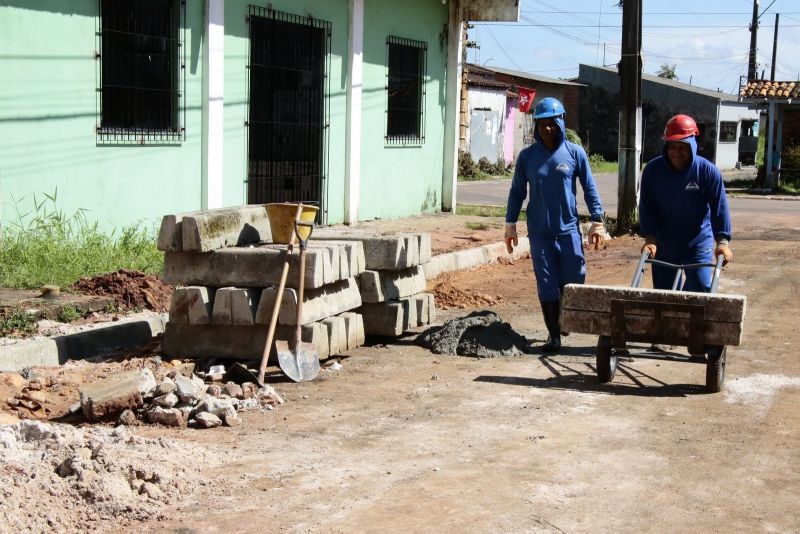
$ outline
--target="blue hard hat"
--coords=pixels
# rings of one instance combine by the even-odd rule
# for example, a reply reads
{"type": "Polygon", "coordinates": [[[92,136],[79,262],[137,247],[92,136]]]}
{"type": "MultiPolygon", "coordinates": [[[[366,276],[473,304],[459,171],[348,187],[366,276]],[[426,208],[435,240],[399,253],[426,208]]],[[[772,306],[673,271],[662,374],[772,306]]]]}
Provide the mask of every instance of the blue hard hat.
{"type": "Polygon", "coordinates": [[[557,117],[563,117],[565,114],[565,109],[562,103],[554,97],[546,97],[535,105],[533,119],[541,119],[557,117]]]}

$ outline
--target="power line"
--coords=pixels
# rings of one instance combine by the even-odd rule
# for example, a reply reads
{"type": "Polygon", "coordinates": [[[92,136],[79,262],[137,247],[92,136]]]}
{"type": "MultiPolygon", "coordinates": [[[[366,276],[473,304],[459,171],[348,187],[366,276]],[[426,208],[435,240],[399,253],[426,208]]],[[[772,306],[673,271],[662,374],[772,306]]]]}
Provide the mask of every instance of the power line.
{"type": "Polygon", "coordinates": [[[490,35],[500,49],[510,62],[515,66],[517,70],[522,70],[516,62],[510,56],[499,42],[491,29],[487,27],[490,35]]]}

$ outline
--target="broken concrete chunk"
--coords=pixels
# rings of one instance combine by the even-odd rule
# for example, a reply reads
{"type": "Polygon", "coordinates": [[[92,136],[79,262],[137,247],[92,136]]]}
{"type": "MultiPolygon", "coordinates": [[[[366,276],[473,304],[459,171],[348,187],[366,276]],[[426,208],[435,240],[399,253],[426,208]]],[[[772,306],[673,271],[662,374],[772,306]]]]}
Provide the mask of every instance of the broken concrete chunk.
{"type": "Polygon", "coordinates": [[[163,408],[173,408],[178,404],[179,400],[177,396],[173,393],[169,393],[152,399],[155,404],[163,408]]]}
{"type": "Polygon", "coordinates": [[[195,419],[199,427],[204,428],[213,428],[222,425],[222,420],[217,416],[213,414],[206,412],[200,412],[195,415],[195,419]]]}
{"type": "Polygon", "coordinates": [[[147,412],[147,419],[149,423],[161,424],[166,426],[179,427],[185,426],[187,421],[184,412],[176,408],[169,408],[167,409],[157,406],[147,412]]]}
{"type": "Polygon", "coordinates": [[[138,371],[134,370],[112,376],[100,381],[85,385],[79,392],[82,410],[85,417],[90,421],[97,421],[116,416],[126,409],[134,409],[142,406],[143,402],[141,391],[142,374],[138,371]]]}
{"type": "Polygon", "coordinates": [[[174,378],[176,386],[176,393],[179,399],[184,403],[193,404],[203,399],[205,387],[201,380],[200,386],[192,379],[182,375],[178,375],[174,378]]]}

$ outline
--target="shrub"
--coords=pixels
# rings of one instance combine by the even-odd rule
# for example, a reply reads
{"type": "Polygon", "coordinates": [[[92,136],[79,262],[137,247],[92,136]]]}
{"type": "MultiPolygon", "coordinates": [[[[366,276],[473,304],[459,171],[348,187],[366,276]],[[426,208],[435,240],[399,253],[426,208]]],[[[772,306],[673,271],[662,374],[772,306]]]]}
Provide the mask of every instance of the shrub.
{"type": "Polygon", "coordinates": [[[577,132],[567,127],[566,132],[566,138],[567,140],[580,146],[584,146],[577,132]]]}
{"type": "Polygon", "coordinates": [[[472,158],[470,153],[465,151],[459,150],[458,155],[458,176],[468,177],[472,177],[476,175],[478,171],[478,168],[472,158]]]}

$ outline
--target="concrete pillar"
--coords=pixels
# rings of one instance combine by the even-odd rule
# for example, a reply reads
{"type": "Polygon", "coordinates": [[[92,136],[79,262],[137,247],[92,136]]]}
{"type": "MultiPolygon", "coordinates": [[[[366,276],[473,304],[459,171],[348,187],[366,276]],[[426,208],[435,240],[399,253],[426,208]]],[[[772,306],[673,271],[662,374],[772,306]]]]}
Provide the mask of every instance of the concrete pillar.
{"type": "Polygon", "coordinates": [[[205,0],[205,37],[203,41],[202,112],[202,161],[201,168],[202,180],[201,205],[203,209],[215,208],[223,206],[223,98],[224,76],[224,0],[205,0]]]}
{"type": "Polygon", "coordinates": [[[774,129],[776,108],[774,101],[770,101],[769,104],[768,111],[767,146],[765,147],[766,153],[765,186],[770,189],[775,187],[776,183],[776,177],[773,173],[773,147],[776,142],[774,129]]]}
{"type": "Polygon", "coordinates": [[[352,225],[358,223],[358,210],[360,195],[360,188],[361,162],[360,157],[362,140],[361,129],[362,96],[363,80],[363,40],[364,0],[350,0],[349,15],[350,13],[348,42],[349,58],[346,92],[346,106],[347,110],[346,131],[346,151],[345,162],[346,166],[345,183],[345,223],[352,225]]]}
{"type": "Polygon", "coordinates": [[[442,211],[455,211],[457,199],[457,165],[459,134],[460,128],[459,109],[463,65],[461,52],[463,36],[461,21],[461,0],[449,0],[448,5],[449,10],[448,19],[448,46],[447,50],[445,112],[444,145],[442,183],[442,211]]]}

